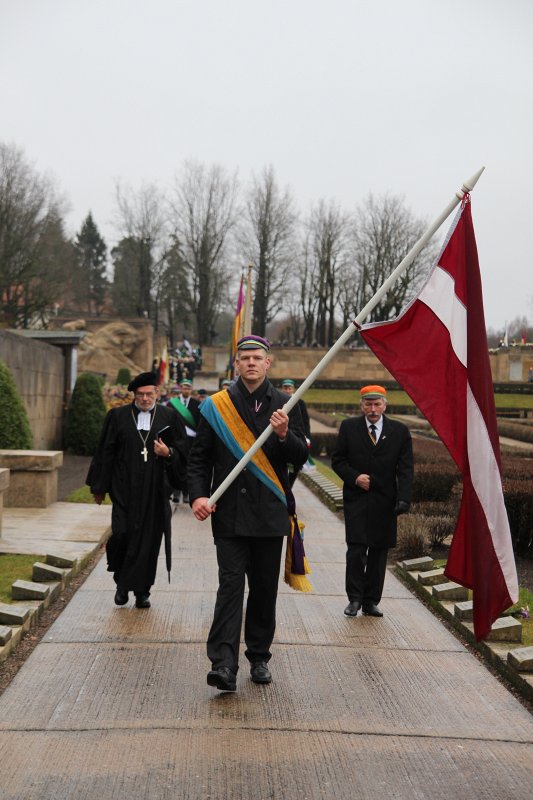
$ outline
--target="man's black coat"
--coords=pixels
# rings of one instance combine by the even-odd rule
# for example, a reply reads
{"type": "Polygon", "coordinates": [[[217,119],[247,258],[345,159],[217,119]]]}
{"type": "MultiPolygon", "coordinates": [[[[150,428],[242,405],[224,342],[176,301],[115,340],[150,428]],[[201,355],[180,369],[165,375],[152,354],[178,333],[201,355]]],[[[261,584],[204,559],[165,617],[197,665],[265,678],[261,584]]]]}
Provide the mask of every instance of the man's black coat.
{"type": "Polygon", "coordinates": [[[410,503],[412,491],[413,466],[412,442],[408,428],[402,423],[383,417],[382,433],[376,445],[370,439],[364,415],[344,420],[341,424],[335,451],[332,456],[332,468],[344,480],[343,493],[347,544],[363,544],[378,548],[389,548],[395,546],[397,529],[396,503],[401,500],[410,503]],[[369,474],[371,482],[369,492],[359,488],[355,482],[359,474],[369,474]]]}
{"type": "MultiPolygon", "coordinates": [[[[262,537],[284,536],[289,533],[290,523],[286,506],[257,478],[246,467],[217,502],[215,511],[211,517],[214,538],[223,537],[255,536],[262,537]]],[[[188,459],[188,483],[190,504],[198,497],[209,497],[228,475],[238,461],[202,416],[188,459]]],[[[307,460],[308,451],[299,409],[296,405],[289,414],[289,430],[285,441],[281,443],[276,435],[272,434],[263,447],[273,467],[286,472],[288,463],[300,466],[307,460]]],[[[283,407],[287,401],[287,395],[274,387],[267,379],[260,389],[261,411],[254,416],[257,436],[265,429],[273,412],[283,407]]],[[[230,396],[236,397],[237,405],[243,401],[237,393],[247,391],[235,383],[229,390],[230,396]]]]}

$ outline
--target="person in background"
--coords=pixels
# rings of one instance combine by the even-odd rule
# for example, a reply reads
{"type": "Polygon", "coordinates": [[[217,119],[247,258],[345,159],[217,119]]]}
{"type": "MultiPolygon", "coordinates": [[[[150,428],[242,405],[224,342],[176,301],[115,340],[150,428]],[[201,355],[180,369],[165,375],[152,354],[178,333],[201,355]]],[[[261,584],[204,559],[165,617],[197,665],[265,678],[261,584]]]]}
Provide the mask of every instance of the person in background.
{"type": "Polygon", "coordinates": [[[158,404],[157,376],[153,372],[142,373],[132,380],[127,389],[135,394],[133,403],[111,409],[105,419],[99,443],[86,479],[96,503],[101,504],[108,492],[112,501],[112,534],[106,545],[108,570],[113,572],[116,585],[115,604],[122,606],[128,602],[130,591],[134,592],[136,608],[150,608],[150,590],[155,580],[158,556],[164,534],[167,554],[167,568],[170,569],[170,537],[171,509],[169,499],[172,487],[185,480],[185,436],[179,425],[177,415],[170,409],[158,404]]]}
{"type": "Polygon", "coordinates": [[[360,390],[361,416],[345,419],[340,426],[336,447],[331,460],[332,468],[344,480],[343,493],[347,549],[346,560],[346,591],[349,602],[343,614],[355,617],[361,608],[363,614],[378,617],[384,616],[379,606],[382,595],[386,571],[388,549],[396,545],[397,527],[397,516],[409,510],[412,492],[413,474],[413,456],[411,435],[406,425],[385,416],[387,401],[385,387],[370,384],[360,390]]]}
{"type": "MultiPolygon", "coordinates": [[[[300,411],[308,448],[310,448],[311,444],[310,417],[305,402],[301,398],[297,404],[300,411]]],[[[295,393],[295,382],[291,379],[284,379],[281,385],[282,391],[291,396],[295,393]]],[[[289,465],[289,476],[290,486],[292,487],[300,470],[294,467],[294,465],[289,465]]]]}
{"type": "MultiPolygon", "coordinates": [[[[193,441],[196,436],[196,430],[200,419],[199,406],[199,401],[192,397],[193,386],[191,380],[183,379],[178,389],[178,392],[173,391],[169,404],[178,414],[186,439],[186,453],[188,454],[192,446],[193,441]]],[[[188,503],[188,492],[186,480],[181,491],[183,503],[188,503]]],[[[180,492],[178,491],[173,494],[173,501],[179,503],[180,501],[180,492]]]]}

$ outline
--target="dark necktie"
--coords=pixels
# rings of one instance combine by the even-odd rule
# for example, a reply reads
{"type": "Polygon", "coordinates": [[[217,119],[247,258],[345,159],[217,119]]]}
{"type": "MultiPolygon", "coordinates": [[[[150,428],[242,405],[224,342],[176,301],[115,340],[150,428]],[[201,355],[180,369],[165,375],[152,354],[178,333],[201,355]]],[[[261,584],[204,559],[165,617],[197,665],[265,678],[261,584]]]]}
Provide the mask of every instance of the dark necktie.
{"type": "Polygon", "coordinates": [[[377,443],[376,434],[376,426],[372,423],[369,427],[369,431],[370,437],[373,443],[375,444],[377,443]]]}

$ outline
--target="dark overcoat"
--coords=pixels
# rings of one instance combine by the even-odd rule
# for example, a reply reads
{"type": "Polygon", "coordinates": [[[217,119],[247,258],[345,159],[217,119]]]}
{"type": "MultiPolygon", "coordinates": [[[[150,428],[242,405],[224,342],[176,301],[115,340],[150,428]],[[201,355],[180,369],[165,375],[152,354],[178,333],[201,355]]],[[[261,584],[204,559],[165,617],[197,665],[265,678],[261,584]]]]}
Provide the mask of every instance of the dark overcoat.
{"type": "Polygon", "coordinates": [[[137,408],[132,404],[110,410],[104,422],[99,444],[90,466],[86,481],[94,495],[109,493],[112,503],[112,535],[107,544],[108,570],[114,572],[115,581],[123,588],[132,591],[142,591],[154,583],[162,536],[165,535],[167,556],[170,562],[171,510],[169,497],[172,485],[178,487],[185,477],[185,437],[174,410],[157,404],[152,414],[152,426],[150,432],[143,431],[141,437],[136,426],[137,408]],[[173,455],[167,459],[155,455],[153,445],[156,433],[167,425],[171,428],[165,435],[165,442],[173,448],[173,455]],[[143,457],[143,440],[146,436],[147,461],[143,457]]]}
{"type": "Polygon", "coordinates": [[[378,548],[387,548],[395,546],[397,533],[396,503],[400,500],[411,503],[413,468],[412,439],[407,426],[384,416],[382,433],[375,446],[370,438],[364,415],[344,420],[341,424],[335,450],[332,456],[332,468],[344,481],[343,491],[346,532],[346,541],[350,544],[363,544],[378,548]],[[366,491],[358,487],[355,482],[360,474],[370,474],[370,489],[366,491]]]}
{"type": "MultiPolygon", "coordinates": [[[[290,525],[287,507],[257,478],[246,467],[216,503],[216,511],[211,515],[212,529],[215,538],[248,536],[257,537],[285,536],[289,533],[290,525]]],[[[198,497],[209,497],[237,464],[237,460],[202,416],[188,459],[188,486],[190,504],[198,497]]],[[[286,473],[288,463],[300,466],[307,460],[308,452],[299,408],[295,406],[289,414],[289,428],[286,440],[282,443],[275,434],[271,435],[263,447],[273,467],[286,473]]],[[[287,401],[287,394],[273,387],[268,380],[266,392],[263,398],[261,412],[255,416],[258,436],[268,425],[270,417],[274,411],[283,407],[287,401]]],[[[230,397],[235,397],[237,402],[239,389],[236,383],[229,390],[230,397]]]]}

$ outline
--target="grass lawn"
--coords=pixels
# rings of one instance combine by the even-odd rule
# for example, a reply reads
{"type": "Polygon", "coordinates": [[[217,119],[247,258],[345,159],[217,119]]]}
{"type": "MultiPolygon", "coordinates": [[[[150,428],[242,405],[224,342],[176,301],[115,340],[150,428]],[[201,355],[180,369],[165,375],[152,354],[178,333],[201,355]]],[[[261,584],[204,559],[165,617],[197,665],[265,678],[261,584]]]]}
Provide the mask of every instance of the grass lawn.
{"type": "MultiPolygon", "coordinates": [[[[65,498],[66,502],[81,503],[85,503],[94,504],[94,500],[90,490],[89,486],[84,486],[73,492],[65,498]]],[[[105,505],[112,505],[110,498],[106,495],[104,502],[105,505]]]]}
{"type": "Polygon", "coordinates": [[[32,581],[33,564],[37,561],[43,561],[44,556],[40,555],[14,554],[0,554],[0,602],[7,603],[13,602],[11,595],[11,586],[17,580],[21,580],[32,581]]]}
{"type": "MultiPolygon", "coordinates": [[[[313,403],[334,404],[350,404],[359,405],[359,394],[356,381],[354,384],[354,389],[309,389],[304,395],[305,402],[313,403]]],[[[496,407],[503,409],[510,408],[533,409],[533,395],[519,394],[496,394],[495,399],[496,407]]],[[[395,391],[387,391],[388,401],[390,405],[413,405],[412,401],[405,392],[399,390],[395,391]]]]}

